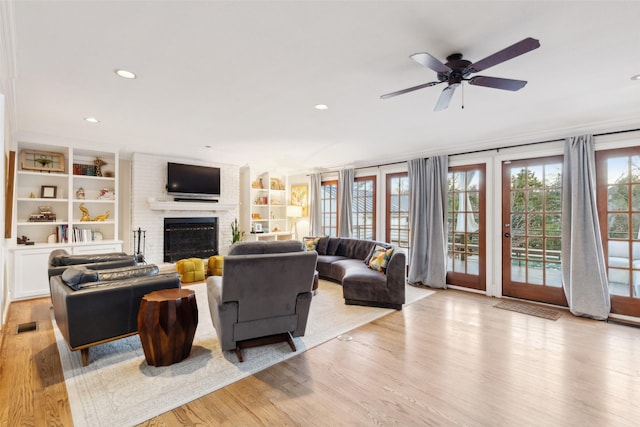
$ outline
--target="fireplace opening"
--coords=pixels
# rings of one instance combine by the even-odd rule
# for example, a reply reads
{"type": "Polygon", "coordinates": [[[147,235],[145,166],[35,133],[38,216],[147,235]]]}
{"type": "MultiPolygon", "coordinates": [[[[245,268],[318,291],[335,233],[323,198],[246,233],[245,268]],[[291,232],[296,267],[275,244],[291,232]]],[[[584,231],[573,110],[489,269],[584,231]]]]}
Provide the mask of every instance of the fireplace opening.
{"type": "Polygon", "coordinates": [[[218,218],[214,217],[198,217],[194,218],[164,218],[164,262],[175,262],[181,259],[188,258],[207,258],[214,255],[218,255],[217,226],[218,218]]]}

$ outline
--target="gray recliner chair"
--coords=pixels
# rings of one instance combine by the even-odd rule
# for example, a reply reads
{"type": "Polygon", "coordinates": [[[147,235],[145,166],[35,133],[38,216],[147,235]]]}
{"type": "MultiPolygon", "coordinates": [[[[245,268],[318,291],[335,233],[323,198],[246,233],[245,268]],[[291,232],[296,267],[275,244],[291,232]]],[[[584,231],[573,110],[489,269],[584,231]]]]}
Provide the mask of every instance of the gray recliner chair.
{"type": "Polygon", "coordinates": [[[291,337],[304,336],[312,297],[312,288],[317,258],[316,251],[305,251],[302,242],[292,241],[276,241],[240,242],[233,245],[224,260],[223,276],[210,276],[207,280],[207,290],[210,313],[222,350],[235,350],[239,360],[243,361],[241,349],[274,342],[287,341],[293,351],[297,351],[291,337]]]}

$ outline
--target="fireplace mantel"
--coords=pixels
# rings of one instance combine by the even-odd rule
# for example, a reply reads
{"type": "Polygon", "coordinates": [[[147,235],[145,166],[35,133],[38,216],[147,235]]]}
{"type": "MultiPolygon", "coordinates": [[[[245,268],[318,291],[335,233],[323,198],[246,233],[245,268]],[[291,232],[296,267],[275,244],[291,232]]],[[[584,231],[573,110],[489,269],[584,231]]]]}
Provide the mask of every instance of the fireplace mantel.
{"type": "Polygon", "coordinates": [[[162,211],[229,211],[237,208],[239,204],[228,204],[205,202],[181,202],[158,200],[154,198],[148,198],[147,201],[151,210],[162,211]]]}

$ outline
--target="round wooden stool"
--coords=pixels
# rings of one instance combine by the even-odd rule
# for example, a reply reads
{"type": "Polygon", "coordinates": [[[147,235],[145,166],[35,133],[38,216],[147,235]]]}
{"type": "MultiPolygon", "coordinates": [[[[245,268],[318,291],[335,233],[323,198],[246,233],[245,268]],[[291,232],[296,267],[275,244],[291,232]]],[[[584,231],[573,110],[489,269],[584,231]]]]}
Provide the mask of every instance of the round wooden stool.
{"type": "Polygon", "coordinates": [[[195,294],[193,290],[175,288],[155,291],[143,296],[138,315],[138,331],[147,363],[152,366],[167,366],[185,359],[190,353],[198,321],[198,312],[195,294]]]}

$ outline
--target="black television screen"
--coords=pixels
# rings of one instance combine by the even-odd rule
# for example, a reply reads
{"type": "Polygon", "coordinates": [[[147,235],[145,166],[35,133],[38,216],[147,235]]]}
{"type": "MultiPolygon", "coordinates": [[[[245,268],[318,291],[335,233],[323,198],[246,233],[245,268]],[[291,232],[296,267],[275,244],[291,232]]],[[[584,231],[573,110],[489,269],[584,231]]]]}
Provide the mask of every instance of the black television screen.
{"type": "Polygon", "coordinates": [[[191,165],[168,162],[167,185],[167,191],[171,194],[180,194],[206,196],[220,196],[220,168],[203,166],[191,165]]]}

